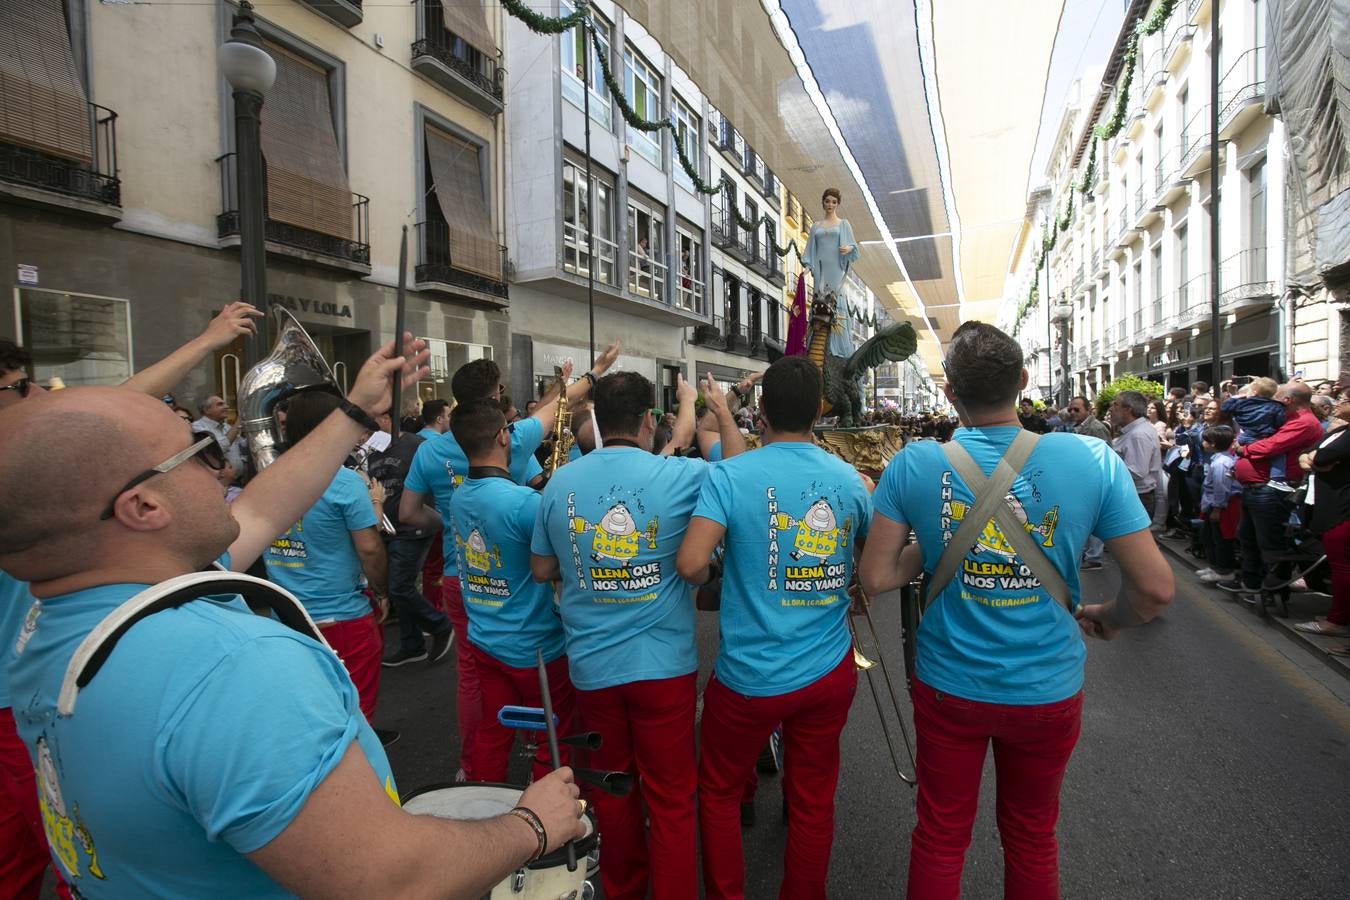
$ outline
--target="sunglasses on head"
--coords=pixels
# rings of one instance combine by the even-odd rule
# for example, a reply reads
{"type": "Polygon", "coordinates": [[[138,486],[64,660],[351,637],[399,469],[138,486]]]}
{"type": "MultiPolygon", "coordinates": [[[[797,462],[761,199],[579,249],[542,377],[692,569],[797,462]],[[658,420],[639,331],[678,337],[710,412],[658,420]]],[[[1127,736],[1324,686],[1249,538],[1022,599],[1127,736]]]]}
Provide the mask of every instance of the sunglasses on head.
{"type": "Polygon", "coordinates": [[[32,379],[24,377],[9,385],[0,387],[0,391],[17,391],[19,398],[26,398],[30,392],[32,384],[32,379]]]}
{"type": "Polygon", "coordinates": [[[214,436],[193,431],[190,446],[153,467],[142,472],[127,482],[116,494],[100,516],[100,522],[113,517],[115,503],[121,495],[157,475],[166,474],[194,457],[198,457],[203,464],[214,471],[222,471],[226,464],[225,454],[214,436]]]}

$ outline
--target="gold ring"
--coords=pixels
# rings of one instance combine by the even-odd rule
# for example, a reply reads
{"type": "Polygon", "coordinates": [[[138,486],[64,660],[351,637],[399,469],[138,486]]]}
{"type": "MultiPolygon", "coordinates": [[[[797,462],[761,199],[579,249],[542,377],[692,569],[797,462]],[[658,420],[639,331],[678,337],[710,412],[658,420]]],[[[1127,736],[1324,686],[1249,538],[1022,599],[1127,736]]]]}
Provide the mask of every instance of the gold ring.
{"type": "Polygon", "coordinates": [[[584,816],[588,807],[588,802],[584,799],[579,799],[580,808],[579,817],[584,816]]]}

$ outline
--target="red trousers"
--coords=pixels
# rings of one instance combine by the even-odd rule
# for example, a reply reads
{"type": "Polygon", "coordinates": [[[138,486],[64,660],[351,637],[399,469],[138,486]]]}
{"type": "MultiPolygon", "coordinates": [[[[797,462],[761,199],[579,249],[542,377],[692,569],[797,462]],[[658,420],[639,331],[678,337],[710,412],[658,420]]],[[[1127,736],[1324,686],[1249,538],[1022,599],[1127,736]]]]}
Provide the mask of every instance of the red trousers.
{"type": "Polygon", "coordinates": [[[51,864],[56,875],[57,894],[65,900],[70,900],[70,891],[52,862],[43,824],[38,800],[33,763],[16,731],[12,708],[0,708],[0,896],[17,900],[36,900],[40,896],[46,867],[51,864]]]}
{"type": "Polygon", "coordinates": [[[804,688],[772,697],[749,697],[733,692],[713,676],[704,691],[700,737],[699,814],[705,891],[708,898],[744,898],[744,866],[739,806],[757,759],[774,729],[782,723],[784,769],[782,787],[788,811],[788,833],[779,898],[824,898],[834,830],[834,799],[840,763],[840,740],[858,681],[851,653],[830,672],[804,688]]]}
{"type": "Polygon", "coordinates": [[[456,704],[461,746],[460,765],[469,781],[491,780],[480,774],[480,762],[477,756],[478,745],[477,733],[482,717],[482,700],[474,654],[470,650],[468,639],[468,620],[462,596],[458,575],[445,577],[442,583],[443,606],[455,629],[456,683],[456,704]]]}
{"type": "MultiPolygon", "coordinates": [[[[500,724],[497,715],[502,707],[508,705],[542,707],[542,694],[536,667],[511,667],[466,640],[460,643],[460,649],[473,658],[481,696],[481,720],[476,732],[476,746],[474,754],[476,780],[501,783],[506,781],[510,754],[517,732],[500,724]]],[[[573,733],[575,693],[568,674],[567,657],[561,656],[546,665],[553,710],[558,720],[557,730],[560,737],[573,733]]],[[[533,766],[534,778],[540,779],[553,769],[550,751],[545,734],[535,735],[538,745],[533,766]]],[[[570,765],[570,748],[564,744],[559,747],[561,764],[570,765]]]]}
{"type": "Polygon", "coordinates": [[[597,790],[588,792],[602,841],[601,878],[605,900],[643,900],[649,896],[654,900],[694,900],[697,896],[695,791],[697,782],[694,725],[697,689],[695,673],[672,678],[640,681],[592,691],[577,691],[577,707],[584,729],[601,733],[603,746],[589,755],[594,768],[635,773],[639,780],[627,797],[615,797],[597,790]]]}
{"type": "Polygon", "coordinates": [[[422,591],[424,598],[430,606],[443,612],[445,611],[445,603],[442,592],[444,561],[442,535],[438,530],[432,538],[422,571],[422,591]]]}
{"type": "Polygon", "coordinates": [[[1332,607],[1327,617],[1328,621],[1336,625],[1350,626],[1350,521],[1343,521],[1324,532],[1321,536],[1331,574],[1332,607]]]}
{"type": "Polygon", "coordinates": [[[917,822],[912,838],[907,897],[916,900],[958,900],[965,852],[970,842],[987,746],[993,745],[997,788],[996,817],[1005,856],[1004,897],[1008,900],[1054,900],[1060,896],[1056,830],[1061,782],[1081,728],[1082,692],[1057,703],[1022,707],[970,701],[937,691],[915,679],[912,693],[915,710],[918,779],[917,822]]]}
{"type": "Polygon", "coordinates": [[[376,623],[373,613],[356,619],[321,625],[320,630],[345,666],[358,693],[361,711],[372,724],[377,702],[384,644],[382,631],[376,623]]]}

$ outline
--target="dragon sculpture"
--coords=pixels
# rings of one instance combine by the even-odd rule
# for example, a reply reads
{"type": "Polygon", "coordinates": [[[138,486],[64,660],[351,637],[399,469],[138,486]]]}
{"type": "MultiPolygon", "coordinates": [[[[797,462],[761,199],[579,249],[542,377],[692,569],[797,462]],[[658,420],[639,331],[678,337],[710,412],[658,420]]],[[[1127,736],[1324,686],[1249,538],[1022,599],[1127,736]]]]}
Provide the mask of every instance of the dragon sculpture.
{"type": "Polygon", "coordinates": [[[821,369],[824,385],[824,414],[836,416],[840,428],[855,428],[859,426],[863,406],[860,379],[864,371],[874,368],[883,362],[904,360],[916,351],[918,339],[913,325],[908,322],[895,323],[877,331],[875,335],[867,340],[847,359],[830,354],[827,350],[829,334],[835,326],[837,315],[837,296],[832,289],[815,294],[812,300],[806,356],[821,369]]]}

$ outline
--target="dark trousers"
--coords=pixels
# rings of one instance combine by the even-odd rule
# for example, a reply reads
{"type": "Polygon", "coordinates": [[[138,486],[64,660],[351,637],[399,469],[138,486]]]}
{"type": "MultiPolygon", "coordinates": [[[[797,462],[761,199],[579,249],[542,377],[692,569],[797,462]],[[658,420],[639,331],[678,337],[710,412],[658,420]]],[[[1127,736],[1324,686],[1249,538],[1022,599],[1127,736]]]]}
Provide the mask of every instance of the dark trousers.
{"type": "Polygon", "coordinates": [[[1227,574],[1233,571],[1235,564],[1235,552],[1234,541],[1224,537],[1221,530],[1220,523],[1206,520],[1202,524],[1200,530],[1201,540],[1205,550],[1205,557],[1215,571],[1227,574]]]}
{"type": "Polygon", "coordinates": [[[1290,549],[1286,528],[1291,510],[1290,494],[1262,485],[1244,485],[1242,495],[1242,514],[1238,530],[1238,537],[1242,552],[1241,566],[1243,583],[1248,590],[1259,591],[1264,579],[1272,574],[1282,581],[1289,570],[1288,562],[1276,563],[1276,557],[1290,549]]]}
{"type": "Polygon", "coordinates": [[[417,581],[433,537],[419,538],[394,538],[387,541],[388,588],[390,600],[398,614],[401,648],[405,651],[419,651],[425,648],[424,633],[439,634],[450,628],[451,624],[446,614],[430,605],[417,587],[417,581]]]}

